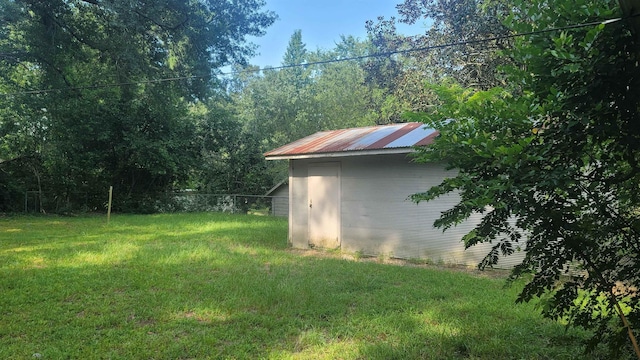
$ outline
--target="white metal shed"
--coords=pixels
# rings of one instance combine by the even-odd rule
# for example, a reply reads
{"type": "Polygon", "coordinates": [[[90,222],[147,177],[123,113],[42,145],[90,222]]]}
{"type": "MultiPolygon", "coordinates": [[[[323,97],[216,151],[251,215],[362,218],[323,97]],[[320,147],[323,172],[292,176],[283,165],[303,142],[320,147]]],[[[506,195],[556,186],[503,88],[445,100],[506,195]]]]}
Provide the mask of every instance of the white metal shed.
{"type": "MultiPolygon", "coordinates": [[[[439,135],[435,130],[426,128],[421,122],[319,132],[264,154],[268,160],[289,160],[289,244],[296,248],[338,248],[347,252],[360,252],[367,255],[383,255],[398,258],[428,259],[434,262],[448,264],[477,265],[490,249],[490,243],[465,250],[461,239],[479,221],[479,216],[445,232],[432,226],[441,213],[457,203],[457,196],[451,195],[418,205],[409,200],[409,195],[425,191],[451,175],[442,164],[421,164],[413,162],[408,155],[415,151],[414,146],[428,146],[439,135]]],[[[500,267],[510,267],[521,261],[522,252],[500,260],[500,267]]]]}

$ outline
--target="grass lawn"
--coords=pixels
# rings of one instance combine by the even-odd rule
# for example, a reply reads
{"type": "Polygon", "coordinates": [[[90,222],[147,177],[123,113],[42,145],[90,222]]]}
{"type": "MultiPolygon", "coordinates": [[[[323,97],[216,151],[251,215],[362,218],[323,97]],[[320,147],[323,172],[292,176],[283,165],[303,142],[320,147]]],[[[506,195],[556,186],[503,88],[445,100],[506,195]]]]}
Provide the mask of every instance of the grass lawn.
{"type": "Polygon", "coordinates": [[[514,305],[518,288],[503,288],[504,280],[441,269],[381,264],[374,261],[349,261],[336,256],[310,256],[286,249],[287,226],[285,220],[262,216],[211,214],[179,214],[175,215],[116,215],[108,226],[104,217],[0,217],[0,359],[199,359],[210,358],[257,359],[563,359],[584,358],[580,343],[587,335],[542,319],[532,304],[514,305]]]}

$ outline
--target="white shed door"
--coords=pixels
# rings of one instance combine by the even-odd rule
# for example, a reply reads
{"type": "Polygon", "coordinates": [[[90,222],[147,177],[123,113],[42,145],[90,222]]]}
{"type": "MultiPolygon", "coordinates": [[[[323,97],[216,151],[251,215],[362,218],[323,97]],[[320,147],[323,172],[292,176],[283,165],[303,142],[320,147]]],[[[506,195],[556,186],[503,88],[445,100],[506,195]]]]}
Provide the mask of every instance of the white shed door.
{"type": "Polygon", "coordinates": [[[338,248],[340,244],[339,236],[340,232],[340,167],[339,163],[322,163],[320,164],[310,164],[308,168],[308,175],[309,245],[313,247],[332,248],[338,248]]]}

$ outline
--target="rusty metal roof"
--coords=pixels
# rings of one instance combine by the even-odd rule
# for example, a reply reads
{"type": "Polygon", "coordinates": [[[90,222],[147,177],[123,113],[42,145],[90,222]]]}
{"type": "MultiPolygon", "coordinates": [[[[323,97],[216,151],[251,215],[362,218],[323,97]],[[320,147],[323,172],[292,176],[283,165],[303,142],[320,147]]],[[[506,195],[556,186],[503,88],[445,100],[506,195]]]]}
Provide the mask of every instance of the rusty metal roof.
{"type": "Polygon", "coordinates": [[[431,144],[438,134],[436,130],[428,128],[423,123],[407,123],[376,126],[319,132],[265,153],[266,158],[271,160],[312,157],[356,155],[386,153],[408,153],[412,151],[414,146],[425,146],[431,144]]]}

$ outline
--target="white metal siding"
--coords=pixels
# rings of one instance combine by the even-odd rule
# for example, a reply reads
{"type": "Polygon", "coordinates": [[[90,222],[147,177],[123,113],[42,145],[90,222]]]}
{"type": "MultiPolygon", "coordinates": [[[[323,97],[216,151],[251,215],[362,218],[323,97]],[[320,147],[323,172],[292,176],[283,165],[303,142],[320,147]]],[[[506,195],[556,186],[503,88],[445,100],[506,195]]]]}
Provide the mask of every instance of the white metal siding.
{"type": "MultiPolygon", "coordinates": [[[[424,191],[441,182],[445,177],[455,175],[438,164],[418,164],[410,162],[404,154],[391,155],[359,156],[341,158],[341,185],[342,189],[341,212],[341,249],[348,252],[361,252],[368,255],[382,254],[399,258],[423,258],[448,264],[476,265],[488,252],[492,245],[486,244],[465,250],[461,238],[472,229],[480,218],[478,214],[466,222],[444,232],[433,227],[433,221],[440,216],[441,212],[450,208],[459,201],[456,195],[448,195],[432,201],[415,204],[408,198],[412,194],[424,191]]],[[[307,247],[306,218],[303,227],[301,223],[293,226],[291,235],[293,247],[307,247]]],[[[306,204],[307,194],[296,188],[301,186],[306,190],[306,182],[298,178],[294,185],[291,202],[306,204]]],[[[295,174],[306,173],[306,168],[311,160],[292,160],[295,174]]],[[[519,262],[523,253],[501,260],[500,267],[509,267],[519,262]]],[[[290,216],[290,221],[301,221],[307,210],[299,204],[294,206],[297,211],[304,211],[304,215],[290,216]]]]}
{"type": "Polygon", "coordinates": [[[277,189],[270,194],[272,202],[272,207],[271,211],[274,216],[288,217],[289,211],[289,187],[287,183],[287,186],[282,186],[277,189]]]}
{"type": "Polygon", "coordinates": [[[295,248],[300,248],[304,249],[308,248],[308,232],[307,193],[307,168],[306,164],[291,160],[289,170],[289,180],[290,194],[289,205],[290,209],[289,214],[289,243],[295,248]]]}

